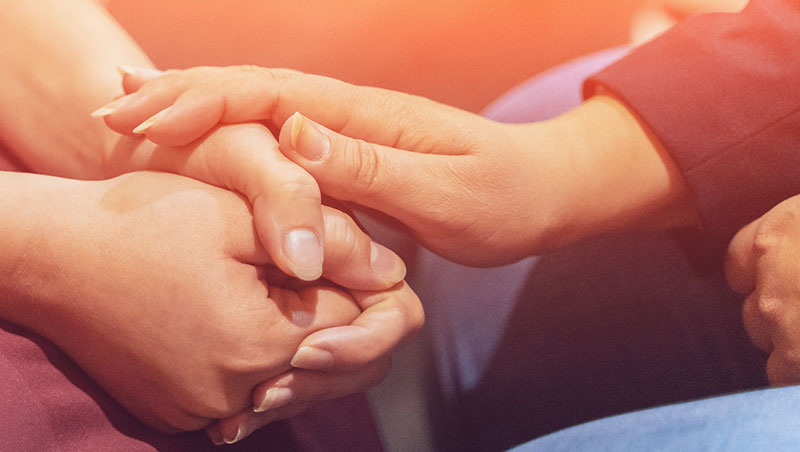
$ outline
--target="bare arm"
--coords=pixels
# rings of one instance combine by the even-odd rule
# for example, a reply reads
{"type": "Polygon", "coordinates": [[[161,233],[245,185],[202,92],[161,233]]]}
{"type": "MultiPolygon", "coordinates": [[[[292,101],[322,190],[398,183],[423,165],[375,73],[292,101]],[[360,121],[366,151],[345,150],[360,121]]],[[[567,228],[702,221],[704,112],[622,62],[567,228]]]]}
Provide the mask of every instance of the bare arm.
{"type": "Polygon", "coordinates": [[[151,63],[142,51],[97,2],[90,0],[8,0],[3,3],[3,13],[0,17],[0,66],[4,67],[0,75],[0,139],[19,161],[35,172],[78,178],[102,178],[110,175],[106,162],[120,138],[88,115],[96,106],[122,94],[115,65],[134,64],[150,67],[151,63]]]}

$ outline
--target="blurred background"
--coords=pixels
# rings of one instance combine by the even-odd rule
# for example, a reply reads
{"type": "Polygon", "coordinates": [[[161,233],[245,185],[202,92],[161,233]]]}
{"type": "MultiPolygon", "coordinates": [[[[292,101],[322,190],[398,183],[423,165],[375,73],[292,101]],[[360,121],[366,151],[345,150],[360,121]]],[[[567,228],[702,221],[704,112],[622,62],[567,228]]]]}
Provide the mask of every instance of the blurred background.
{"type": "Polygon", "coordinates": [[[354,83],[383,87],[421,95],[476,112],[512,86],[530,76],[573,57],[628,42],[631,18],[643,0],[433,0],[360,0],[338,1],[300,0],[110,0],[109,9],[161,68],[180,68],[198,65],[254,64],[273,67],[284,67],[331,76],[354,83]]]}

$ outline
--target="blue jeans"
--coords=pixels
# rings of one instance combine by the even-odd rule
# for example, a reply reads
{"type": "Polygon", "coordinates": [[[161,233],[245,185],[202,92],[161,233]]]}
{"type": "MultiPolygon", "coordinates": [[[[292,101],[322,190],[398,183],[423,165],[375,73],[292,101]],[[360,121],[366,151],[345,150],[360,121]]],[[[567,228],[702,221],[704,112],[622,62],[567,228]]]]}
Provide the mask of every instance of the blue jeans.
{"type": "MultiPolygon", "coordinates": [[[[438,390],[433,408],[432,424],[440,450],[475,451],[502,450],[581,423],[636,410],[765,387],[764,356],[750,344],[740,321],[741,298],[728,289],[720,270],[704,273],[687,258],[685,250],[669,233],[638,233],[597,238],[545,256],[530,258],[513,265],[491,269],[476,269],[459,266],[422,251],[413,284],[426,306],[438,390]]],[[[625,450],[694,450],[694,444],[722,444],[742,438],[736,426],[758,427],[761,414],[771,413],[771,401],[784,401],[778,394],[793,395],[792,389],[687,404],[605,420],[543,438],[524,446],[537,450],[601,450],[618,446],[625,450]],[[697,443],[704,430],[701,425],[711,425],[716,436],[697,443]],[[738,403],[739,398],[764,404],[760,411],[738,403]],[[699,423],[704,413],[725,407],[726,411],[699,423]],[[724,430],[725,420],[747,419],[753,422],[733,422],[724,430]],[[686,423],[674,422],[687,415],[686,423]]],[[[523,122],[547,119],[578,104],[582,79],[624,54],[627,49],[615,49],[575,61],[530,80],[494,104],[485,112],[489,117],[506,122],[523,122]]]]}
{"type": "Polygon", "coordinates": [[[555,433],[515,448],[515,452],[645,451],[718,452],[795,451],[800,450],[800,417],[797,412],[800,401],[800,390],[795,387],[763,390],[662,407],[603,419],[555,433]]]}

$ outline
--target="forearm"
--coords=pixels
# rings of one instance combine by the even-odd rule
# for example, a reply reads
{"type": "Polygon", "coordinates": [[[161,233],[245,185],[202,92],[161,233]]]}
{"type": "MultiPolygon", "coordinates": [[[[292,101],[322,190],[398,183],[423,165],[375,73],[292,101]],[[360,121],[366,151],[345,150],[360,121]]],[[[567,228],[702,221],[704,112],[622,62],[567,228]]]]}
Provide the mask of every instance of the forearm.
{"type": "Polygon", "coordinates": [[[0,64],[4,69],[0,75],[0,138],[17,159],[35,172],[78,178],[102,178],[108,176],[107,162],[119,138],[101,122],[89,116],[98,106],[123,93],[115,66],[122,64],[152,66],[141,50],[97,2],[90,0],[7,0],[0,18],[0,64]]]}

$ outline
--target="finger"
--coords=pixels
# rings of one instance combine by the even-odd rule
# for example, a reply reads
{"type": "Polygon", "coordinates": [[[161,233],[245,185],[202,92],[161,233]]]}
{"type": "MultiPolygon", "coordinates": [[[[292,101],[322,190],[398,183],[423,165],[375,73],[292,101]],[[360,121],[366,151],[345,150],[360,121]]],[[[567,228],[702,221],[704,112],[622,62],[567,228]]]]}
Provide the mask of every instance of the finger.
{"type": "Polygon", "coordinates": [[[253,411],[259,413],[276,410],[290,405],[299,403],[304,404],[336,399],[365,390],[379,383],[387,374],[391,364],[391,358],[387,356],[372,362],[352,372],[336,373],[328,372],[324,373],[299,369],[294,369],[258,385],[253,392],[253,411]]]}
{"type": "Polygon", "coordinates": [[[130,94],[135,92],[145,84],[162,76],[169,71],[163,71],[153,68],[124,65],[119,65],[118,69],[122,78],[122,83],[125,94],[130,94]]]}
{"type": "MultiPolygon", "coordinates": [[[[178,73],[172,72],[167,72],[156,78],[152,79],[152,83],[146,83],[136,90],[101,107],[91,114],[95,117],[102,117],[108,127],[119,133],[127,135],[134,135],[133,130],[152,116],[173,104],[183,92],[188,89],[187,81],[182,78],[177,77],[178,73]],[[167,87],[171,89],[163,89],[167,87]]],[[[123,81],[123,86],[135,87],[135,84],[128,84],[129,76],[124,76],[123,81]]]]}
{"type": "Polygon", "coordinates": [[[333,372],[357,369],[389,355],[413,336],[424,325],[424,312],[420,301],[406,283],[402,282],[390,290],[377,292],[351,292],[364,312],[349,325],[325,329],[315,332],[302,341],[291,363],[294,367],[312,370],[324,370],[333,372]]]}
{"type": "Polygon", "coordinates": [[[743,321],[746,332],[754,345],[766,353],[772,352],[773,348],[772,338],[773,324],[764,314],[762,310],[767,306],[759,305],[760,296],[755,293],[747,297],[743,305],[742,311],[743,321]]]}
{"type": "Polygon", "coordinates": [[[800,357],[796,351],[777,349],[769,357],[767,363],[767,376],[771,385],[776,386],[782,386],[800,384],[800,357]]]}
{"type": "Polygon", "coordinates": [[[224,111],[225,104],[224,97],[217,93],[210,93],[200,89],[189,89],[178,97],[172,105],[150,117],[134,128],[132,133],[141,133],[154,142],[161,145],[174,147],[186,145],[199,138],[219,123],[224,111]]]}
{"type": "Polygon", "coordinates": [[[731,288],[738,293],[743,294],[751,294],[755,289],[758,275],[757,268],[758,261],[762,254],[758,249],[756,245],[757,234],[763,217],[752,222],[740,230],[734,237],[729,245],[725,263],[725,271],[726,277],[731,288]]]}
{"type": "MultiPolygon", "coordinates": [[[[287,159],[279,150],[272,134],[261,124],[242,124],[219,128],[195,145],[179,149],[159,147],[149,153],[131,156],[139,163],[132,163],[129,167],[172,172],[243,194],[252,203],[254,223],[260,243],[277,266],[286,273],[306,281],[315,280],[322,274],[324,229],[319,188],[313,178],[301,168],[287,159]]],[[[231,255],[249,263],[248,252],[258,252],[253,243],[227,242],[232,244],[231,255]]]]}
{"type": "MultiPolygon", "coordinates": [[[[324,247],[323,276],[337,285],[353,290],[385,290],[402,281],[406,273],[406,268],[401,258],[387,248],[371,240],[368,235],[361,230],[352,218],[340,211],[323,205],[324,236],[325,240],[324,247]]],[[[265,266],[273,262],[259,240],[251,240],[258,233],[254,230],[237,233],[232,230],[231,242],[235,244],[231,254],[236,258],[252,265],[265,266]]],[[[292,284],[287,275],[276,268],[263,266],[263,279],[280,286],[292,284]]],[[[245,207],[245,214],[252,216],[245,207]]]]}
{"type": "Polygon", "coordinates": [[[203,149],[214,153],[205,160],[212,180],[226,188],[241,191],[253,205],[253,217],[260,240],[276,265],[286,273],[306,281],[317,280],[323,272],[324,246],[324,224],[322,216],[320,191],[314,179],[306,172],[283,156],[277,148],[277,143],[267,129],[258,124],[244,128],[240,126],[225,130],[233,130],[228,141],[221,137],[222,143],[203,143],[203,149]]]}
{"type": "Polygon", "coordinates": [[[311,405],[318,402],[337,399],[369,388],[380,382],[388,372],[391,361],[386,357],[354,372],[342,373],[323,373],[301,370],[293,370],[258,385],[253,392],[253,408],[219,421],[218,427],[223,439],[227,438],[229,443],[238,441],[260,428],[272,422],[299,414],[311,405]]]}
{"type": "MultiPolygon", "coordinates": [[[[460,153],[472,144],[464,130],[490,121],[473,114],[419,97],[375,88],[351,85],[334,79],[282,69],[270,69],[251,66],[239,66],[223,68],[193,68],[152,80],[136,93],[137,97],[164,97],[167,92],[176,100],[179,93],[191,88],[200,88],[208,95],[223,95],[225,107],[220,123],[226,124],[250,121],[267,120],[276,125],[283,124],[295,111],[301,111],[336,131],[361,138],[374,143],[406,148],[406,144],[413,145],[415,152],[431,152],[460,153]]],[[[120,106],[119,115],[134,108],[143,121],[166,107],[154,108],[155,102],[138,102],[120,106]]],[[[171,122],[184,122],[183,114],[192,115],[190,111],[181,109],[181,113],[169,118],[171,122]]]]}
{"type": "Polygon", "coordinates": [[[287,419],[297,415],[309,408],[310,404],[305,404],[297,403],[274,412],[266,413],[256,413],[249,408],[233,416],[209,424],[205,429],[206,434],[215,445],[234,444],[246,438],[254,432],[267,425],[278,420],[287,419]]]}
{"type": "Polygon", "coordinates": [[[379,290],[388,289],[404,279],[406,272],[406,268],[401,258],[387,248],[372,241],[366,233],[362,231],[350,216],[334,208],[323,206],[323,217],[325,229],[325,252],[323,270],[325,278],[345,288],[357,290],[379,290]]]}
{"type": "Polygon", "coordinates": [[[296,113],[283,126],[280,133],[281,150],[292,160],[312,175],[326,194],[336,198],[357,203],[384,212],[413,227],[418,226],[424,215],[420,213],[436,204],[432,202],[434,193],[447,190],[447,184],[441,184],[459,162],[448,156],[413,153],[350,138],[331,131],[296,113]]]}
{"type": "Polygon", "coordinates": [[[94,116],[104,116],[108,126],[120,133],[129,134],[144,132],[149,129],[148,137],[160,144],[190,143],[219,123],[227,124],[253,121],[263,119],[268,114],[261,110],[259,99],[269,97],[260,95],[259,86],[250,78],[241,83],[237,77],[225,76],[239,73],[212,67],[197,67],[180,71],[167,71],[158,77],[140,70],[128,69],[131,73],[124,76],[123,81],[124,88],[129,94],[97,110],[94,116]],[[225,108],[232,100],[231,109],[225,108]],[[161,113],[168,108],[170,113],[161,113]]]}

